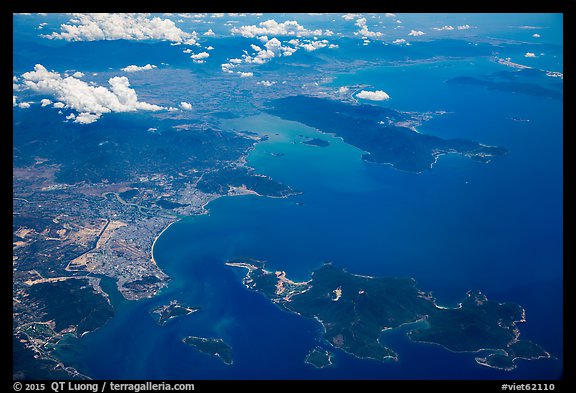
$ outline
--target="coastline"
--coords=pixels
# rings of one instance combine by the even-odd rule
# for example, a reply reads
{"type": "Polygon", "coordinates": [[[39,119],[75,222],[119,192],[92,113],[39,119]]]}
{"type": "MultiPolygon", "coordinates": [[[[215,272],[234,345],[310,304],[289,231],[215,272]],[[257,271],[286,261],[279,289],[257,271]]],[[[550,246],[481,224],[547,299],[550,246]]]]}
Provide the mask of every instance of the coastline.
{"type": "Polygon", "coordinates": [[[213,201],[225,196],[227,195],[215,195],[207,201],[201,205],[201,212],[194,214],[187,215],[176,218],[165,227],[154,237],[150,250],[150,259],[153,264],[159,268],[159,267],[154,257],[154,248],[157,241],[164,232],[174,224],[181,221],[183,218],[209,214],[209,210],[207,209],[207,205],[213,201]]]}
{"type": "Polygon", "coordinates": [[[225,197],[232,197],[248,195],[256,195],[260,197],[281,198],[286,198],[291,195],[276,197],[272,196],[262,195],[255,193],[249,192],[251,193],[246,193],[234,195],[219,195],[217,194],[210,198],[209,200],[202,204],[200,213],[186,215],[176,218],[165,227],[154,238],[150,250],[150,259],[152,263],[156,266],[160,268],[154,256],[154,248],[157,241],[164,232],[174,224],[181,221],[184,218],[188,217],[199,216],[209,214],[209,210],[207,208],[208,204],[220,198],[225,197]]]}
{"type": "Polygon", "coordinates": [[[156,242],[163,233],[171,226],[175,223],[180,221],[181,219],[179,218],[171,222],[154,238],[150,251],[151,261],[154,265],[158,267],[158,265],[154,257],[154,249],[156,242]]]}

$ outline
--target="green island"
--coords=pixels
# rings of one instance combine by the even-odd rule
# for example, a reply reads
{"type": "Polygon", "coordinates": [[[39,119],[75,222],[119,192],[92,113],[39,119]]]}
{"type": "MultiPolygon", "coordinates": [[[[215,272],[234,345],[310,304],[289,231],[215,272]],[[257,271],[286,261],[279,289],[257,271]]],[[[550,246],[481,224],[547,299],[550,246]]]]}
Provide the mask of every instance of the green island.
{"type": "Polygon", "coordinates": [[[439,307],[431,294],[417,288],[413,278],[375,277],[356,275],[327,263],[313,272],[310,280],[303,282],[295,282],[287,278],[284,271],[267,271],[263,262],[250,259],[226,262],[228,266],[244,268],[248,271],[242,282],[247,288],[259,292],[283,309],[318,321],[324,328],[323,338],[333,346],[359,358],[380,360],[398,360],[398,354],[380,341],[382,331],[421,321],[425,327],[412,329],[406,334],[413,342],[437,344],[453,352],[487,353],[486,357],[476,357],[476,362],[481,365],[503,370],[511,370],[516,367],[515,360],[519,358],[529,360],[551,357],[549,353],[531,341],[520,339],[520,333],[516,323],[525,321],[523,308],[516,304],[491,301],[479,291],[468,291],[463,301],[454,308],[439,307]]]}
{"type": "Polygon", "coordinates": [[[327,141],[323,139],[315,138],[301,142],[304,144],[320,147],[326,147],[330,145],[331,144],[327,141]]]}
{"type": "Polygon", "coordinates": [[[169,304],[160,306],[155,308],[150,311],[150,313],[159,325],[163,326],[170,320],[178,317],[185,316],[198,311],[201,308],[188,307],[184,305],[176,300],[172,300],[169,304]]]}
{"type": "Polygon", "coordinates": [[[329,351],[319,347],[311,350],[307,355],[305,359],[305,363],[311,365],[316,368],[325,368],[333,365],[332,360],[334,354],[329,351]]]}
{"type": "Polygon", "coordinates": [[[188,345],[195,348],[201,352],[214,356],[218,357],[223,362],[227,365],[233,365],[232,348],[221,339],[219,338],[207,338],[192,336],[187,336],[181,341],[188,345]]]}

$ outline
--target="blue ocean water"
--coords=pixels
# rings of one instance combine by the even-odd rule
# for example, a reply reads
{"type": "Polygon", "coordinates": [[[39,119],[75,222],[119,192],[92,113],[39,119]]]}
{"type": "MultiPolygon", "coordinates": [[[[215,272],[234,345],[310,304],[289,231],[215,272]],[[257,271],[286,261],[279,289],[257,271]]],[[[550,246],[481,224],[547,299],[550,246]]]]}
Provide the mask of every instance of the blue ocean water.
{"type": "Polygon", "coordinates": [[[442,156],[432,170],[422,174],[405,173],[383,165],[368,165],[360,160],[361,151],[315,129],[267,115],[229,120],[222,124],[224,128],[249,130],[269,135],[269,140],[258,145],[247,161],[258,170],[305,193],[282,200],[251,196],[221,198],[209,204],[210,215],[186,218],[167,229],[155,245],[155,260],[174,279],[160,295],[148,300],[121,303],[115,318],[99,330],[82,338],[83,354],[74,360],[79,369],[96,378],[157,379],[485,379],[557,379],[562,372],[562,103],[545,98],[448,85],[443,82],[453,76],[486,74],[503,69],[502,65],[478,60],[375,68],[336,76],[333,86],[362,83],[386,90],[393,99],[383,105],[406,111],[448,111],[419,127],[419,131],[446,138],[461,137],[508,148],[510,154],[486,165],[457,156],[442,156]],[[479,289],[492,300],[516,302],[526,309],[527,322],[519,325],[523,337],[541,345],[557,358],[537,361],[519,361],[517,370],[507,373],[475,364],[473,354],[454,354],[438,346],[411,343],[402,332],[385,333],[382,341],[400,354],[399,362],[362,361],[336,350],[336,367],[317,371],[302,362],[310,349],[322,343],[320,324],[280,310],[259,294],[246,290],[240,282],[245,272],[224,266],[226,260],[241,256],[267,260],[269,268],[285,270],[290,278],[303,280],[326,260],[359,274],[414,277],[421,289],[432,291],[441,305],[454,307],[468,289],[479,289]],[[187,335],[224,338],[233,348],[234,365],[228,367],[215,358],[197,352],[180,342],[187,335]],[[174,298],[201,309],[198,313],[171,321],[164,327],[157,326],[148,311],[174,298]],[[326,139],[332,144],[324,148],[301,144],[301,135],[326,139]],[[513,122],[510,117],[526,118],[531,122],[513,122]]]}

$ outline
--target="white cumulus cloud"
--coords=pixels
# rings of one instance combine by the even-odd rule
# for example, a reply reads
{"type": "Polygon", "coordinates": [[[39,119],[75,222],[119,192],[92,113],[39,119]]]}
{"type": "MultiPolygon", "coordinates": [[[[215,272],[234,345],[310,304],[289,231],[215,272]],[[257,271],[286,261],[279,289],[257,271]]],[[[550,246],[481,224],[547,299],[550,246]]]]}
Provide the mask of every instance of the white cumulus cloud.
{"type": "Polygon", "coordinates": [[[197,32],[188,33],[178,28],[172,20],[152,17],[148,14],[126,13],[74,13],[68,23],[62,24],[60,32],[54,32],[42,37],[52,39],[62,39],[68,41],[88,41],[125,39],[130,40],[164,40],[176,43],[195,44],[197,37],[197,32]]]}
{"type": "Polygon", "coordinates": [[[229,73],[233,73],[234,72],[230,69],[236,67],[236,65],[229,63],[224,63],[220,65],[223,72],[229,73]]]}
{"type": "Polygon", "coordinates": [[[277,57],[289,57],[302,48],[308,51],[314,51],[321,48],[327,47],[334,48],[338,45],[329,45],[329,40],[318,40],[316,36],[312,39],[302,38],[294,38],[283,42],[279,39],[275,37],[269,38],[267,34],[256,37],[264,44],[262,45],[250,44],[251,54],[248,50],[244,50],[240,58],[229,59],[227,63],[221,64],[222,72],[233,73],[232,69],[243,63],[260,65],[268,62],[277,57]]]}
{"type": "Polygon", "coordinates": [[[312,41],[309,43],[302,44],[301,47],[307,51],[314,51],[318,49],[323,48],[327,46],[329,42],[327,40],[324,40],[320,41],[312,41]]]}
{"type": "Polygon", "coordinates": [[[42,64],[37,64],[32,71],[22,74],[24,86],[34,91],[51,95],[59,101],[54,104],[54,108],[61,108],[65,106],[78,112],[75,123],[88,124],[94,122],[99,119],[102,114],[113,112],[131,112],[140,110],[155,111],[166,109],[160,106],[139,101],[136,93],[131,87],[127,77],[113,77],[108,80],[109,88],[91,85],[72,76],[62,77],[59,73],[48,71],[42,64]]]}
{"type": "Polygon", "coordinates": [[[378,101],[382,101],[390,99],[390,96],[385,92],[381,90],[373,91],[362,90],[362,91],[356,94],[356,97],[359,98],[367,100],[378,101]]]}
{"type": "Polygon", "coordinates": [[[215,36],[215,34],[212,29],[210,29],[202,35],[206,36],[215,36]]]}
{"type": "Polygon", "coordinates": [[[96,122],[101,116],[101,114],[94,114],[83,112],[84,113],[79,113],[76,117],[74,121],[74,123],[83,124],[90,124],[96,122]]]}
{"type": "Polygon", "coordinates": [[[421,36],[426,34],[422,31],[418,30],[411,30],[409,34],[407,35],[412,36],[421,36]]]}
{"type": "Polygon", "coordinates": [[[526,52],[528,53],[525,53],[524,57],[529,58],[533,58],[537,57],[535,53],[531,52],[526,52]]]}
{"type": "Polygon", "coordinates": [[[232,28],[231,32],[235,34],[241,34],[243,37],[252,38],[259,36],[269,35],[274,36],[295,36],[299,37],[312,36],[318,36],[323,34],[322,30],[309,30],[305,28],[296,21],[287,21],[279,23],[273,19],[262,22],[257,26],[253,25],[232,28]]]}
{"type": "Polygon", "coordinates": [[[41,106],[44,107],[49,105],[52,104],[52,101],[48,99],[45,98],[41,100],[41,106]]]}
{"type": "Polygon", "coordinates": [[[344,15],[343,14],[342,18],[347,21],[350,21],[355,19],[359,17],[361,15],[357,14],[349,13],[344,15]]]}
{"type": "Polygon", "coordinates": [[[540,34],[536,33],[535,33],[531,36],[535,38],[539,38],[542,36],[540,34]]]}
{"type": "Polygon", "coordinates": [[[269,87],[277,83],[276,81],[272,81],[264,80],[262,81],[257,82],[257,85],[261,85],[264,86],[269,87]]]}
{"type": "Polygon", "coordinates": [[[409,46],[410,44],[409,42],[404,39],[397,39],[391,42],[394,44],[399,45],[404,45],[409,46]]]}
{"type": "Polygon", "coordinates": [[[253,77],[253,73],[251,72],[238,72],[238,74],[239,74],[241,78],[253,77]]]}
{"type": "Polygon", "coordinates": [[[130,65],[121,69],[122,71],[127,72],[135,72],[140,71],[151,70],[157,68],[157,66],[155,65],[147,64],[144,66],[130,65]]]}
{"type": "Polygon", "coordinates": [[[457,29],[460,30],[467,30],[471,28],[468,24],[463,25],[457,26],[457,29]]]}
{"type": "Polygon", "coordinates": [[[367,25],[367,21],[366,18],[362,17],[362,18],[357,19],[355,25],[359,27],[361,29],[353,34],[358,35],[364,38],[378,38],[382,37],[383,34],[380,32],[376,32],[370,31],[367,25]]]}
{"type": "Polygon", "coordinates": [[[32,102],[18,102],[17,103],[18,99],[14,94],[13,96],[13,107],[17,107],[16,106],[22,109],[25,109],[30,108],[32,102]]]}
{"type": "Polygon", "coordinates": [[[192,110],[192,105],[190,103],[186,102],[181,102],[180,104],[180,108],[183,110],[192,110]]]}
{"type": "Polygon", "coordinates": [[[208,58],[211,55],[207,52],[199,52],[201,53],[191,55],[190,57],[195,60],[200,60],[208,58]]]}
{"type": "Polygon", "coordinates": [[[249,63],[259,64],[263,64],[269,61],[274,57],[287,56],[291,56],[298,49],[292,47],[283,45],[278,39],[274,37],[266,42],[263,49],[262,47],[252,44],[251,43],[251,47],[255,52],[255,54],[251,56],[246,53],[242,56],[244,62],[249,63]]]}
{"type": "Polygon", "coordinates": [[[441,27],[433,27],[433,30],[440,31],[450,31],[454,30],[454,27],[450,25],[445,25],[441,27]]]}

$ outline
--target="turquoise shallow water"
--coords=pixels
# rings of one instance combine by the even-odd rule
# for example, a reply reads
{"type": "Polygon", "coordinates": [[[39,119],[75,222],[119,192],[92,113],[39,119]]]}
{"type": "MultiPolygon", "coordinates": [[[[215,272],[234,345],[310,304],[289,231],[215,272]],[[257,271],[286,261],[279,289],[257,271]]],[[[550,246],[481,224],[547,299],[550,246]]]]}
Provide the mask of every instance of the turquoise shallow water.
{"type": "MultiPolygon", "coordinates": [[[[423,124],[419,130],[443,137],[462,137],[509,148],[509,155],[485,165],[457,156],[443,156],[432,170],[420,175],[398,171],[388,166],[363,164],[360,150],[303,125],[267,115],[225,121],[224,128],[254,131],[269,135],[269,140],[258,145],[248,158],[250,166],[305,193],[282,200],[251,196],[221,198],[209,204],[210,215],[186,218],[170,227],[155,244],[155,260],[174,279],[160,295],[152,299],[122,304],[115,318],[98,331],[83,338],[84,353],[76,360],[78,367],[97,378],[219,379],[256,378],[343,378],[408,379],[557,378],[562,373],[562,144],[561,103],[552,100],[476,89],[463,89],[444,85],[445,78],[479,71],[472,62],[415,66],[423,71],[406,73],[402,67],[373,69],[340,76],[333,81],[334,86],[364,82],[389,90],[392,100],[385,104],[401,110],[443,110],[451,112],[423,124]],[[402,332],[386,332],[384,339],[401,356],[398,364],[361,361],[336,350],[336,368],[316,370],[302,363],[308,350],[321,343],[319,324],[282,311],[258,294],[247,291],[240,282],[244,272],[224,266],[226,260],[241,256],[267,260],[269,268],[285,270],[291,279],[307,279],[311,271],[327,260],[360,274],[415,277],[421,289],[433,291],[440,305],[454,306],[470,288],[482,290],[490,299],[515,302],[525,307],[528,322],[520,325],[522,337],[533,340],[555,355],[557,359],[519,363],[519,369],[508,373],[476,365],[472,354],[454,354],[437,346],[411,343],[402,332]],[[179,342],[186,335],[221,337],[233,347],[234,366],[228,367],[218,360],[196,352],[179,342]],[[151,308],[175,298],[203,310],[159,328],[148,314],[151,308]],[[301,144],[301,135],[329,140],[330,146],[323,148],[301,144]],[[511,122],[508,116],[530,117],[530,123],[511,122]]],[[[481,72],[493,72],[494,63],[485,63],[481,72]]]]}

